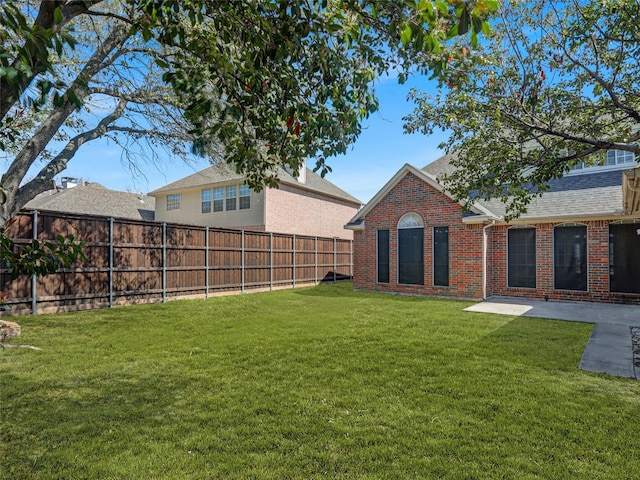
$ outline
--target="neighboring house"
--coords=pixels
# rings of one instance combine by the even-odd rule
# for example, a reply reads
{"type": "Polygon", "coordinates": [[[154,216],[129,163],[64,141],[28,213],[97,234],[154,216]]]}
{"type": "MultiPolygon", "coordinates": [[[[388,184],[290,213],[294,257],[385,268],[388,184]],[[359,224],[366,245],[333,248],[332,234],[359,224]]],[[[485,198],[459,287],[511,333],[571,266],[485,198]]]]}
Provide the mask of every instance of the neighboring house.
{"type": "Polygon", "coordinates": [[[156,197],[156,220],[161,221],[220,227],[325,237],[352,238],[352,232],[344,230],[344,224],[358,212],[361,202],[322,177],[305,168],[297,179],[283,169],[279,173],[280,188],[266,188],[259,192],[253,191],[244,183],[245,179],[227,164],[220,163],[153,191],[149,195],[156,197]]]}
{"type": "Polygon", "coordinates": [[[126,219],[154,221],[155,198],[146,195],[110,190],[97,183],[89,183],[63,176],[62,185],[37,196],[26,204],[24,209],[32,210],[62,212],[66,213],[103,216],[126,219]]]}
{"type": "Polygon", "coordinates": [[[607,167],[578,167],[563,178],[549,182],[550,189],[530,203],[527,213],[510,222],[504,221],[505,205],[499,201],[476,201],[467,213],[444,189],[438,180],[453,169],[450,156],[445,156],[421,169],[406,164],[345,227],[354,231],[354,288],[360,290],[479,299],[496,295],[545,299],[614,302],[640,304],[640,168],[633,157],[624,152],[610,151],[607,156],[607,167]]]}

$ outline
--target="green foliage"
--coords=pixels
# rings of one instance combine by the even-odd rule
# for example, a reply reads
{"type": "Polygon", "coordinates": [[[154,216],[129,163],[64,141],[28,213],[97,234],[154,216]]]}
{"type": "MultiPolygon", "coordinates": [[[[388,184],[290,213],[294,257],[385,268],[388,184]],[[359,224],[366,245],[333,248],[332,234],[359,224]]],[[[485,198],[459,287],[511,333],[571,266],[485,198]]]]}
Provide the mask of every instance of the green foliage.
{"type": "MultiPolygon", "coordinates": [[[[83,250],[84,242],[75,240],[73,234],[66,237],[57,234],[57,242],[48,241],[42,242],[35,239],[29,244],[16,245],[7,233],[5,225],[11,225],[11,220],[4,225],[0,227],[0,268],[9,270],[12,279],[22,276],[33,277],[39,277],[55,272],[60,268],[69,268],[79,260],[87,260],[83,250]]],[[[4,204],[6,197],[5,191],[0,184],[0,205],[4,204]]]]}
{"type": "Polygon", "coordinates": [[[414,92],[417,109],[408,119],[407,130],[429,134],[437,128],[449,131],[451,135],[443,147],[456,154],[457,172],[445,179],[446,186],[458,199],[499,198],[508,204],[510,218],[523,213],[531,199],[545,191],[545,183],[568,172],[571,166],[579,162],[601,163],[605,151],[611,149],[631,151],[639,155],[640,93],[638,82],[640,75],[640,33],[637,20],[640,16],[640,3],[628,0],[611,2],[577,0],[562,2],[503,2],[499,17],[493,24],[493,37],[475,51],[452,55],[445,83],[449,89],[436,97],[414,92]]]}
{"type": "MultiPolygon", "coordinates": [[[[57,6],[54,11],[54,28],[46,28],[33,24],[33,19],[27,17],[16,1],[2,1],[0,5],[0,24],[3,28],[0,32],[0,44],[4,48],[0,55],[0,81],[6,80],[9,88],[2,92],[2,96],[11,100],[20,100],[22,107],[28,107],[37,108],[45,103],[50,87],[46,82],[38,82],[36,86],[39,94],[34,96],[25,93],[34,76],[44,74],[53,74],[51,55],[61,56],[65,47],[74,48],[76,40],[69,30],[59,28],[63,20],[61,7],[57,6]]],[[[4,150],[4,146],[0,144],[0,148],[4,150]]]]}
{"type": "Polygon", "coordinates": [[[447,43],[461,34],[476,46],[479,34],[490,31],[487,21],[498,5],[490,0],[444,1],[335,0],[320,2],[291,0],[204,2],[195,0],[53,1],[41,1],[36,15],[34,4],[21,0],[4,0],[3,5],[0,69],[1,147],[15,156],[2,182],[9,196],[5,206],[9,218],[62,171],[82,144],[105,135],[122,146],[132,166],[137,160],[128,151],[142,140],[148,140],[148,148],[139,153],[146,158],[155,155],[159,144],[175,155],[186,155],[185,143],[193,143],[193,151],[232,163],[257,191],[264,185],[275,185],[277,168],[284,164],[297,172],[306,159],[315,158],[321,174],[328,172],[327,157],[345,152],[360,134],[362,121],[378,108],[373,82],[388,71],[398,71],[401,82],[410,74],[430,72],[439,79],[447,72],[447,43]],[[111,104],[112,110],[89,129],[78,110],[95,95],[102,104],[111,104]],[[28,170],[38,160],[50,161],[31,181],[23,182],[28,170]],[[46,147],[61,139],[70,142],[56,154],[48,152],[46,147]]]}
{"type": "Polygon", "coordinates": [[[73,234],[65,238],[59,234],[56,242],[48,241],[42,242],[35,240],[26,245],[16,245],[6,232],[5,227],[0,227],[0,268],[6,269],[10,271],[13,280],[19,276],[38,277],[53,273],[62,268],[69,268],[79,260],[87,260],[83,252],[84,242],[75,240],[73,234]]]}
{"type": "Polygon", "coordinates": [[[349,284],[273,292],[22,318],[23,335],[13,340],[43,348],[43,352],[0,348],[3,418],[0,441],[6,459],[0,478],[139,479],[248,478],[271,479],[315,478],[530,479],[628,479],[640,468],[637,414],[640,408],[640,381],[587,373],[576,369],[593,326],[586,324],[463,312],[468,302],[354,292],[349,284]]]}
{"type": "Polygon", "coordinates": [[[169,64],[163,60],[159,65],[167,70],[163,78],[185,102],[185,116],[195,125],[192,132],[197,138],[196,151],[206,151],[211,138],[225,145],[225,158],[247,177],[254,189],[276,184],[277,167],[285,163],[296,172],[307,158],[316,158],[316,169],[324,175],[329,169],[325,159],[333,155],[344,153],[360,134],[362,121],[379,107],[371,84],[377,77],[392,69],[401,69],[403,78],[415,67],[441,72],[446,64],[432,55],[423,63],[423,51],[440,53],[441,44],[453,36],[449,25],[465,14],[477,21],[461,33],[477,34],[488,25],[486,21],[490,8],[481,13],[477,2],[463,2],[456,7],[442,2],[336,1],[319,3],[297,0],[260,2],[247,8],[245,1],[228,2],[223,6],[192,1],[147,0],[140,6],[146,14],[136,26],[145,38],[153,38],[165,45],[180,51],[169,64]],[[211,102],[212,90],[220,97],[220,102],[211,102]]]}

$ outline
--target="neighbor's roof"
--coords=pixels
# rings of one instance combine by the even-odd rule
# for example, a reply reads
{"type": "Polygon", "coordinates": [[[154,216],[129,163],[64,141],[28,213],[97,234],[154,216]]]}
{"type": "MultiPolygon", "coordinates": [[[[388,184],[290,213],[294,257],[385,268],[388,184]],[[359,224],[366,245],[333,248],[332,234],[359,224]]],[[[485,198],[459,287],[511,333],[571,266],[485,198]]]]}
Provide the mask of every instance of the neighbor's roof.
{"type": "Polygon", "coordinates": [[[61,212],[66,213],[95,215],[138,220],[155,220],[155,198],[146,195],[110,190],[97,183],[87,183],[60,190],[51,190],[41,194],[27,203],[25,209],[61,212]]]}
{"type": "MultiPolygon", "coordinates": [[[[188,189],[201,187],[217,183],[221,183],[233,181],[240,181],[244,179],[243,175],[237,173],[233,167],[225,163],[220,163],[210,167],[150,192],[149,195],[157,195],[180,191],[188,189]]],[[[360,206],[362,202],[324,178],[307,168],[306,171],[306,183],[299,182],[281,167],[278,172],[278,177],[281,183],[317,193],[323,195],[346,201],[360,206]]]]}
{"type": "MultiPolygon", "coordinates": [[[[518,217],[518,221],[534,220],[558,218],[601,217],[623,214],[622,185],[622,170],[601,171],[571,173],[559,179],[555,179],[548,182],[549,188],[542,196],[533,198],[527,208],[527,212],[518,217]]],[[[451,163],[454,155],[446,155],[423,167],[424,172],[440,178],[455,171],[455,167],[451,163]]],[[[503,218],[506,213],[506,205],[498,199],[490,200],[477,200],[476,203],[481,205],[491,212],[496,218],[503,218]]]]}

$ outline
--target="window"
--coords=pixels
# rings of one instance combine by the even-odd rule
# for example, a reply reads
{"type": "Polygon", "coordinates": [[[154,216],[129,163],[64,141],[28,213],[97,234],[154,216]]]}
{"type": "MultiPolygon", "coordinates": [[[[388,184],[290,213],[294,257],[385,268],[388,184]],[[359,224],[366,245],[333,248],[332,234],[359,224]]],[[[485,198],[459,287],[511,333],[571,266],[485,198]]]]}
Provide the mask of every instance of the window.
{"type": "Polygon", "coordinates": [[[398,224],[398,283],[403,284],[407,284],[424,285],[424,280],[423,241],[424,241],[423,224],[422,218],[418,214],[410,213],[401,218],[398,224]]]}
{"type": "Polygon", "coordinates": [[[211,191],[210,189],[206,189],[201,191],[201,209],[202,213],[211,213],[212,209],[211,195],[211,191]]]}
{"type": "Polygon", "coordinates": [[[449,286],[449,236],[448,227],[434,227],[433,232],[433,281],[435,286],[449,286]]]}
{"type": "Polygon", "coordinates": [[[625,224],[611,224],[609,227],[609,266],[610,292],[631,293],[640,293],[640,223],[627,223],[625,224]]]}
{"type": "Polygon", "coordinates": [[[228,211],[232,210],[236,210],[236,185],[226,186],[226,206],[225,210],[228,211]]]}
{"type": "Polygon", "coordinates": [[[220,188],[214,188],[213,195],[213,211],[216,212],[222,212],[224,209],[224,192],[222,187],[218,187],[220,188]]]}
{"type": "Polygon", "coordinates": [[[171,195],[167,195],[166,205],[166,209],[167,211],[178,210],[180,209],[181,199],[181,194],[169,194],[171,195]]]}
{"type": "Polygon", "coordinates": [[[631,163],[635,162],[635,156],[633,152],[631,152],[620,150],[608,150],[606,156],[606,165],[618,165],[627,163],[631,163]]]}
{"type": "Polygon", "coordinates": [[[587,290],[587,228],[584,224],[575,226],[556,226],[554,229],[554,288],[559,289],[585,291],[587,290]]]}
{"type": "Polygon", "coordinates": [[[522,228],[509,228],[507,237],[508,287],[513,287],[536,288],[536,232],[535,228],[527,227],[522,228]]]}
{"type": "Polygon", "coordinates": [[[580,162],[571,167],[571,171],[583,170],[584,169],[599,168],[605,166],[611,166],[622,165],[636,162],[635,153],[622,150],[608,150],[603,159],[595,164],[580,162]]]}
{"type": "Polygon", "coordinates": [[[242,184],[239,188],[239,209],[241,210],[250,209],[251,203],[251,191],[248,185],[242,184]]]}
{"type": "Polygon", "coordinates": [[[377,230],[377,283],[389,283],[389,230],[377,230]]]}

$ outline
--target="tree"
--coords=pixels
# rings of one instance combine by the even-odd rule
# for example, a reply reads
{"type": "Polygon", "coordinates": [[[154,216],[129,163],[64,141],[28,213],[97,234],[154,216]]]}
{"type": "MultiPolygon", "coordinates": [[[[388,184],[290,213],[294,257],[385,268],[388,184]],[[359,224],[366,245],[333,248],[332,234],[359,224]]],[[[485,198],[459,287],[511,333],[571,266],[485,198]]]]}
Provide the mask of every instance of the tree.
{"type": "Polygon", "coordinates": [[[130,155],[132,143],[149,142],[143,152],[154,152],[159,145],[183,156],[189,143],[199,153],[222,156],[248,177],[253,188],[274,184],[276,167],[287,162],[296,172],[307,157],[317,157],[317,169],[327,172],[326,157],[345,151],[360,133],[360,121],[377,108],[372,80],[394,67],[406,74],[413,68],[432,70],[439,75],[446,70],[444,42],[455,35],[467,35],[476,44],[479,32],[487,30],[486,17],[498,6],[494,0],[415,2],[326,0],[322,2],[236,0],[217,2],[162,0],[41,0],[36,14],[30,2],[6,0],[2,4],[2,53],[0,57],[0,148],[7,152],[9,164],[1,182],[5,195],[0,224],[17,212],[26,202],[52,185],[53,177],[64,169],[83,143],[107,135],[119,142],[130,155]],[[25,180],[30,168],[42,160],[45,165],[29,180],[25,180]],[[99,118],[89,125],[89,114],[99,118]]]}
{"type": "Polygon", "coordinates": [[[406,130],[431,134],[436,127],[452,132],[443,146],[455,155],[456,172],[444,179],[446,187],[459,199],[498,198],[507,203],[510,217],[524,213],[529,200],[545,191],[545,182],[564,175],[578,162],[599,163],[608,149],[617,149],[640,154],[640,82],[640,3],[632,0],[606,1],[568,1],[505,2],[493,26],[493,37],[474,52],[454,57],[444,83],[448,88],[436,97],[413,92],[418,107],[407,120],[406,130]]]}

